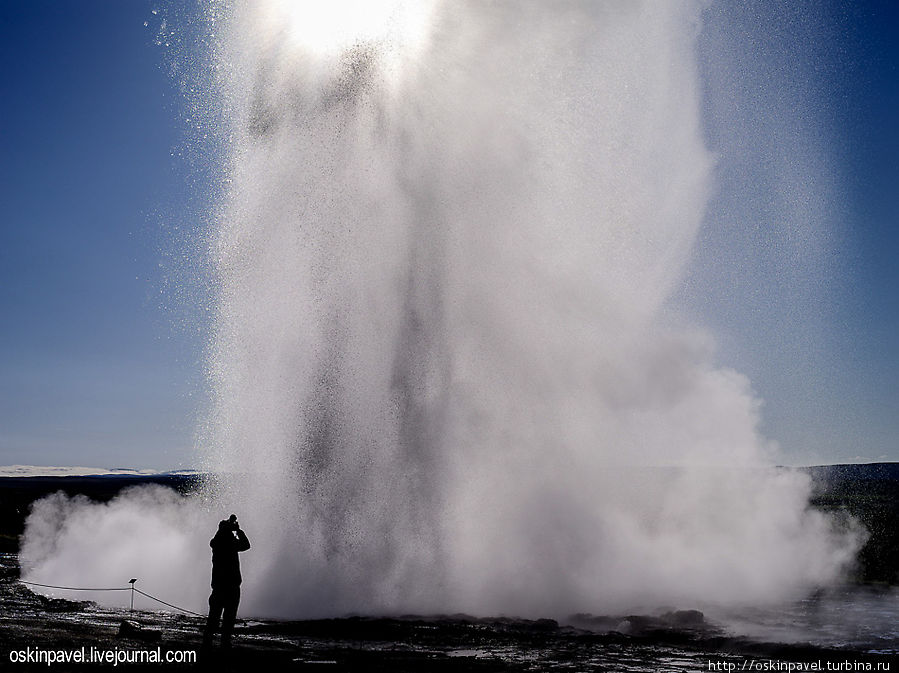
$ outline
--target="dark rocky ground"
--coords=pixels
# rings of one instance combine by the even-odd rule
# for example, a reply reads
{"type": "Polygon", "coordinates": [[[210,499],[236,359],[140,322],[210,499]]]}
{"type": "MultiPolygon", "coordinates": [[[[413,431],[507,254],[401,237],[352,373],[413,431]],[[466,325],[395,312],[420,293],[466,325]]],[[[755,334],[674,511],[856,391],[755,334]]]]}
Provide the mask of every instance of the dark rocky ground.
{"type": "MultiPolygon", "coordinates": [[[[425,617],[366,618],[362,617],[304,621],[243,621],[237,626],[233,648],[223,649],[216,643],[210,651],[201,649],[202,618],[168,613],[104,608],[93,604],[49,598],[33,593],[16,580],[18,572],[14,555],[4,555],[0,580],[0,669],[80,671],[109,670],[113,664],[11,663],[12,657],[30,648],[59,651],[94,650],[128,652],[184,652],[197,653],[197,662],[154,664],[172,670],[267,671],[451,672],[540,671],[632,671],[637,672],[729,670],[760,670],[774,662],[821,666],[851,662],[855,670],[883,670],[897,658],[899,642],[891,653],[847,647],[835,648],[764,643],[731,636],[696,611],[675,612],[659,616],[599,617],[579,614],[563,625],[554,621],[501,618],[479,619],[462,615],[425,617]]],[[[116,667],[146,669],[155,665],[125,662],[116,667]]]]}
{"type": "MultiPolygon", "coordinates": [[[[363,617],[307,621],[247,621],[239,624],[233,649],[201,650],[202,618],[163,612],[129,611],[40,596],[18,582],[17,543],[31,501],[58,490],[106,501],[124,487],[144,483],[162,483],[189,495],[201,485],[202,477],[173,476],[131,477],[0,478],[0,585],[0,670],[109,670],[113,664],[15,663],[11,661],[30,648],[73,651],[81,648],[123,652],[198,652],[197,663],[162,663],[163,668],[235,671],[254,669],[265,671],[294,670],[422,672],[449,671],[653,671],[786,670],[788,664],[811,666],[810,670],[887,670],[899,653],[895,622],[888,627],[889,637],[864,642],[848,640],[830,646],[770,643],[731,635],[723,625],[692,610],[656,616],[574,616],[565,623],[504,618],[481,619],[465,616],[367,618],[363,617]],[[136,626],[122,633],[122,622],[128,620],[136,626]]],[[[810,469],[817,482],[813,504],[821,509],[846,511],[865,523],[872,535],[860,555],[855,581],[866,586],[888,622],[899,610],[895,592],[885,588],[899,579],[899,466],[894,464],[867,466],[834,466],[810,469]]],[[[121,667],[149,669],[154,664],[122,663],[121,667]]]]}

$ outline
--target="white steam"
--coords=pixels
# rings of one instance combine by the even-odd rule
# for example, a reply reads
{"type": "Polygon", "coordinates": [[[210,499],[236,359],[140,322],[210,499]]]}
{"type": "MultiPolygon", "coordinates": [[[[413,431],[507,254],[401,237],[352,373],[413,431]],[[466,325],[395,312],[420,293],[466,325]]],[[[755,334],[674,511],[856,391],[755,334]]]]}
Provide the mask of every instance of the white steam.
{"type": "MultiPolygon", "coordinates": [[[[807,507],[809,480],[796,472],[772,470],[773,450],[757,433],[759,403],[744,376],[715,364],[711,336],[680,323],[668,302],[683,277],[704,212],[713,165],[701,137],[695,43],[700,15],[694,3],[436,3],[408,45],[396,30],[369,36],[336,50],[304,48],[277,11],[257,1],[236,9],[222,56],[232,76],[226,91],[233,144],[229,191],[213,241],[220,298],[209,372],[216,402],[202,437],[209,468],[223,476],[216,494],[222,515],[236,511],[254,546],[244,556],[244,613],[276,615],[457,611],[548,616],[664,605],[741,604],[782,600],[835,578],[852,556],[855,542],[807,507]]],[[[68,562],[70,581],[87,581],[77,568],[113,572],[105,559],[67,561],[79,550],[79,525],[103,527],[135,506],[128,496],[93,511],[76,504],[68,516],[33,514],[23,558],[40,578],[68,562]]],[[[155,514],[174,569],[159,580],[188,594],[209,565],[186,541],[190,537],[205,545],[215,526],[195,515],[173,518],[168,533],[164,506],[155,514]]],[[[141,555],[152,539],[141,534],[116,553],[141,555]]]]}
{"type": "MultiPolygon", "coordinates": [[[[142,486],[127,489],[108,503],[98,503],[81,496],[69,497],[60,492],[34,503],[28,519],[19,557],[24,579],[45,584],[81,588],[104,588],[127,587],[130,578],[137,578],[136,587],[161,599],[195,611],[202,610],[209,592],[209,542],[217,522],[215,515],[204,511],[202,499],[187,500],[171,489],[159,486],[142,486]],[[208,536],[198,532],[212,530],[208,536]]],[[[54,595],[75,600],[91,600],[115,606],[131,605],[128,592],[77,592],[53,590],[54,595]]],[[[137,595],[134,607],[145,609],[164,609],[161,605],[137,595]]]]}

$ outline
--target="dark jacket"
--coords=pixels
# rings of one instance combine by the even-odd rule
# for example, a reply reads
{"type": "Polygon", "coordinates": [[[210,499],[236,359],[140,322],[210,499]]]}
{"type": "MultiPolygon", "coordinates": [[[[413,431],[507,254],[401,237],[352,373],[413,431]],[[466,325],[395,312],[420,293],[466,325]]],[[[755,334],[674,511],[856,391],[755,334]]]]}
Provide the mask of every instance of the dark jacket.
{"type": "Polygon", "coordinates": [[[242,582],[238,553],[250,549],[250,542],[242,530],[227,530],[220,528],[216,534],[209,542],[212,549],[212,574],[211,587],[224,589],[238,587],[242,582]]]}

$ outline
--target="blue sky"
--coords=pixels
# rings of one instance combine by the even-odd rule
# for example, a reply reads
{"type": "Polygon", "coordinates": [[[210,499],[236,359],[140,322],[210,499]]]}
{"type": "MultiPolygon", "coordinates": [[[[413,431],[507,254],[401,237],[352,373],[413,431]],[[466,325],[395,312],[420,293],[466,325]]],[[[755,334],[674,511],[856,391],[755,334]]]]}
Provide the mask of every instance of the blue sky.
{"type": "Polygon", "coordinates": [[[172,291],[173,229],[193,226],[203,209],[200,180],[179,154],[187,133],[182,97],[168,67],[172,55],[156,42],[161,20],[148,2],[49,1],[0,2],[3,97],[0,106],[2,216],[0,243],[0,465],[12,463],[152,467],[177,467],[189,458],[201,373],[201,342],[172,291]]]}
{"type": "MultiPolygon", "coordinates": [[[[0,464],[79,465],[173,468],[190,466],[196,414],[202,402],[203,299],[196,291],[188,239],[203,227],[212,192],[202,159],[203,146],[191,142],[188,104],[171,69],[177,54],[157,40],[164,16],[169,30],[188,31],[189,8],[173,16],[163,4],[139,1],[0,1],[1,90],[0,107],[0,464]]],[[[721,361],[749,374],[764,403],[765,433],[780,443],[788,460],[799,463],[899,459],[899,226],[899,133],[896,122],[899,105],[899,18],[891,1],[872,2],[732,3],[711,8],[701,46],[716,58],[705,60],[707,133],[711,149],[720,155],[719,184],[686,293],[688,306],[719,336],[721,361]],[[778,151],[789,178],[767,165],[778,151]],[[767,195],[791,184],[778,201],[767,195]],[[798,214],[796,221],[782,222],[784,213],[798,214]],[[814,231],[796,225],[804,216],[814,231]]]]}
{"type": "Polygon", "coordinates": [[[706,86],[705,125],[710,149],[719,156],[717,193],[712,197],[692,273],[694,309],[718,336],[722,362],[748,374],[763,402],[763,432],[780,443],[788,460],[797,463],[899,460],[899,282],[897,214],[899,210],[899,71],[899,8],[883,0],[855,3],[807,1],[780,3],[749,0],[710,5],[700,43],[703,78],[706,86]]]}

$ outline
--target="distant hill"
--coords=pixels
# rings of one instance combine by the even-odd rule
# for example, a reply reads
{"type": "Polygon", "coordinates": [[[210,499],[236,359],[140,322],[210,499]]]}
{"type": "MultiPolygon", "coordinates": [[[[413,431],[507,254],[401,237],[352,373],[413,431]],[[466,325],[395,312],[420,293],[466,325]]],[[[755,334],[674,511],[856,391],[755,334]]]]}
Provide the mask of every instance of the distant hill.
{"type": "Polygon", "coordinates": [[[846,481],[899,481],[899,462],[890,462],[886,463],[854,464],[842,464],[818,466],[804,468],[813,478],[818,483],[846,481]]]}
{"type": "Polygon", "coordinates": [[[78,494],[86,495],[94,500],[105,502],[116,496],[122,489],[132,486],[151,484],[158,484],[172,488],[184,495],[190,495],[201,487],[208,475],[201,473],[163,473],[139,474],[122,470],[99,475],[33,476],[0,476],[0,552],[18,552],[18,537],[24,532],[24,521],[28,514],[31,503],[49,494],[61,491],[71,496],[78,494]]]}
{"type": "Polygon", "coordinates": [[[847,513],[863,524],[871,536],[858,554],[858,564],[853,574],[855,581],[899,585],[899,463],[874,463],[819,466],[804,469],[813,477],[814,489],[811,504],[820,510],[847,513]]]}
{"type": "MultiPolygon", "coordinates": [[[[818,466],[801,469],[811,475],[814,486],[811,506],[824,511],[846,513],[863,523],[871,536],[858,555],[858,564],[853,573],[853,579],[857,582],[899,584],[899,463],[874,463],[818,466]]],[[[106,474],[57,476],[53,475],[0,477],[0,552],[18,552],[18,536],[23,532],[25,520],[32,502],[53,492],[62,491],[69,495],[82,494],[99,501],[108,501],[126,487],[144,484],[158,484],[170,487],[187,496],[199,490],[210,475],[201,473],[142,474],[124,470],[109,470],[106,474]]]]}

